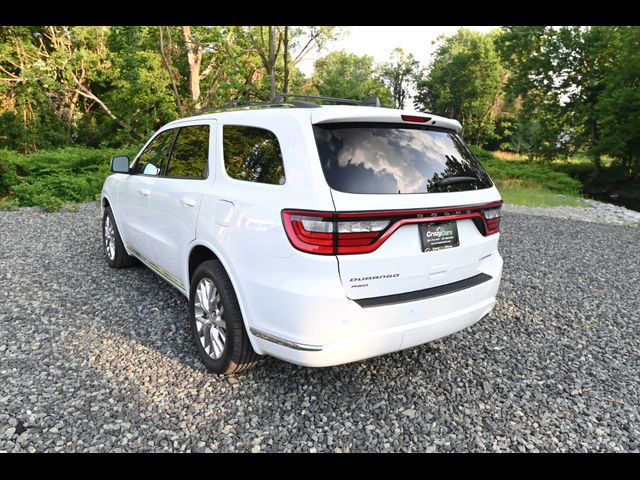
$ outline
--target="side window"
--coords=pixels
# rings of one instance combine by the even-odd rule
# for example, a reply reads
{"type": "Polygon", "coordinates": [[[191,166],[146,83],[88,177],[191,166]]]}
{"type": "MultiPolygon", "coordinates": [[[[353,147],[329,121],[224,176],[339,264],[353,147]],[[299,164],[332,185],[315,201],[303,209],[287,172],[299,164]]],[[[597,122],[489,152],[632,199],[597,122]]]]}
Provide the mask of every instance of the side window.
{"type": "Polygon", "coordinates": [[[199,125],[197,126],[190,126],[181,128],[170,159],[167,176],[171,177],[194,178],[204,179],[207,175],[207,170],[209,147],[209,126],[205,125],[199,125]]]}
{"type": "Polygon", "coordinates": [[[178,129],[173,129],[162,132],[154,138],[139,157],[134,167],[134,174],[155,175],[161,175],[165,168],[177,130],[178,129]]]}
{"type": "Polygon", "coordinates": [[[228,175],[235,179],[261,183],[281,185],[285,183],[285,175],[281,151],[278,141],[274,133],[261,128],[241,126],[224,125],[223,130],[223,143],[225,168],[228,175]]]}

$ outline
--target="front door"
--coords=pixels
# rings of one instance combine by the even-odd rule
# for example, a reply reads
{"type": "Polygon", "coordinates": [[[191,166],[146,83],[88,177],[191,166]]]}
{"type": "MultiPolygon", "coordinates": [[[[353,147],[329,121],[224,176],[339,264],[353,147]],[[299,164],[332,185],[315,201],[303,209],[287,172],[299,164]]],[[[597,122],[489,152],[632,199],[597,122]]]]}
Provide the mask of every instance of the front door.
{"type": "Polygon", "coordinates": [[[210,140],[213,130],[208,123],[181,127],[174,145],[165,174],[157,179],[148,201],[150,214],[146,221],[148,228],[149,241],[148,258],[171,276],[171,280],[184,288],[187,283],[185,266],[189,245],[195,238],[198,214],[203,194],[213,181],[209,150],[213,144],[210,140]]]}
{"type": "Polygon", "coordinates": [[[133,249],[145,256],[148,234],[148,227],[147,222],[149,205],[148,200],[158,178],[166,167],[177,129],[163,131],[154,137],[138,157],[132,168],[132,173],[123,182],[118,191],[118,215],[119,227],[124,241],[129,249],[133,249]]]}

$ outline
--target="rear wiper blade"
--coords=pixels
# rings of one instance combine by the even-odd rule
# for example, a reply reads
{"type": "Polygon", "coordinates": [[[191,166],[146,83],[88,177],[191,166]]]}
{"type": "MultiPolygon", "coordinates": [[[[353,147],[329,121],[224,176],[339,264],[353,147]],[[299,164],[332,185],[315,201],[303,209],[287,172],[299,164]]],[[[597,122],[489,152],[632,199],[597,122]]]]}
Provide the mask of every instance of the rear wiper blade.
{"type": "Polygon", "coordinates": [[[434,183],[435,186],[440,187],[461,183],[474,182],[479,180],[475,177],[465,176],[456,176],[452,177],[445,178],[434,183]]]}

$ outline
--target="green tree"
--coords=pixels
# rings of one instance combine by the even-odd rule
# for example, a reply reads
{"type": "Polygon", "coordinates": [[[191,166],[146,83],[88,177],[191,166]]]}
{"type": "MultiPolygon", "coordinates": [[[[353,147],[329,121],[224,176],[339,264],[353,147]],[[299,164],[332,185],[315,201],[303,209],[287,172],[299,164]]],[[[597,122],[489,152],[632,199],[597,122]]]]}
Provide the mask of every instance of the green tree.
{"type": "Polygon", "coordinates": [[[41,148],[47,148],[59,145],[65,141],[65,123],[69,124],[69,96],[65,96],[64,91],[57,79],[58,72],[50,67],[48,62],[43,61],[46,41],[42,33],[42,27],[8,26],[0,29],[0,146],[5,146],[25,153],[41,148]]]}
{"type": "Polygon", "coordinates": [[[460,29],[454,36],[439,38],[440,44],[433,55],[432,62],[425,78],[417,82],[417,94],[414,102],[415,108],[458,119],[462,124],[464,137],[478,145],[493,133],[496,105],[499,100],[502,90],[503,69],[498,55],[494,47],[493,35],[489,34],[485,35],[465,29],[460,29]]]}
{"type": "Polygon", "coordinates": [[[344,27],[330,26],[299,26],[297,27],[285,27],[285,32],[283,48],[284,48],[284,73],[283,92],[288,93],[289,89],[290,71],[296,67],[312,51],[323,51],[329,43],[335,40],[342,38],[345,32],[344,27]]]}
{"type": "Polygon", "coordinates": [[[598,124],[600,129],[601,139],[598,145],[599,153],[606,153],[615,158],[625,169],[628,176],[640,182],[640,57],[638,53],[640,46],[640,27],[615,27],[616,36],[615,40],[609,43],[608,48],[612,51],[611,55],[615,58],[602,80],[604,86],[598,100],[595,110],[598,124]]]}
{"type": "MultiPolygon", "coordinates": [[[[158,27],[136,26],[125,26],[121,27],[111,27],[108,39],[108,55],[111,69],[95,79],[100,79],[102,83],[100,93],[120,118],[126,118],[132,129],[138,132],[137,139],[146,138],[148,134],[167,122],[176,119],[180,114],[170,88],[170,80],[167,75],[161,53],[158,48],[158,27]]],[[[97,130],[88,123],[92,115],[85,119],[84,144],[105,143],[116,145],[127,142],[130,136],[128,130],[112,122],[97,130]],[[96,142],[95,136],[109,139],[108,142],[96,142]]]]}
{"type": "Polygon", "coordinates": [[[167,73],[175,102],[181,115],[201,109],[228,100],[230,95],[238,90],[251,90],[260,59],[251,43],[250,29],[244,27],[228,26],[205,27],[201,26],[157,26],[157,46],[167,73]]]}
{"type": "Polygon", "coordinates": [[[379,76],[392,93],[395,107],[401,109],[405,109],[405,104],[409,90],[414,86],[421,73],[419,66],[419,62],[414,58],[412,54],[405,54],[401,48],[395,48],[391,55],[391,62],[383,63],[379,68],[379,76]]]}
{"type": "Polygon", "coordinates": [[[342,51],[332,52],[316,61],[312,81],[314,87],[320,95],[334,97],[361,100],[369,96],[377,96],[384,105],[391,105],[393,101],[391,93],[385,84],[376,76],[373,66],[373,56],[360,56],[342,51]]]}
{"type": "Polygon", "coordinates": [[[541,128],[541,134],[531,146],[533,155],[548,158],[563,156],[580,149],[586,149],[592,157],[596,174],[601,171],[601,125],[598,118],[597,107],[600,98],[606,87],[606,79],[616,51],[609,47],[617,35],[615,27],[552,27],[532,26],[528,27],[505,27],[496,42],[504,64],[508,66],[511,74],[507,83],[507,90],[511,97],[519,96],[523,102],[522,114],[537,119],[541,128]]]}
{"type": "Polygon", "coordinates": [[[79,26],[31,26],[0,28],[0,147],[6,146],[25,152],[67,144],[112,145],[140,141],[164,123],[206,107],[222,105],[234,98],[268,100],[280,85],[301,92],[306,82],[296,65],[310,50],[321,47],[335,35],[336,27],[287,27],[287,48],[283,48],[282,27],[204,26],[79,26]],[[255,32],[261,27],[267,50],[260,50],[255,32]]]}
{"type": "MultiPolygon", "coordinates": [[[[126,30],[116,31],[108,27],[94,26],[77,27],[69,26],[37,26],[4,30],[0,40],[0,71],[1,75],[0,102],[2,109],[2,125],[17,132],[17,148],[24,152],[69,143],[83,143],[95,146],[112,137],[117,129],[122,139],[138,141],[160,123],[172,118],[172,107],[167,107],[165,91],[167,87],[158,53],[149,49],[145,27],[130,27],[126,30]]],[[[16,140],[9,140],[5,144],[15,144],[16,140]]]]}
{"type": "Polygon", "coordinates": [[[258,54],[269,80],[269,100],[275,96],[278,89],[280,83],[282,92],[289,93],[291,73],[312,49],[322,50],[328,42],[337,38],[341,35],[341,30],[334,26],[291,27],[287,26],[257,26],[246,28],[252,45],[252,51],[258,54]]]}

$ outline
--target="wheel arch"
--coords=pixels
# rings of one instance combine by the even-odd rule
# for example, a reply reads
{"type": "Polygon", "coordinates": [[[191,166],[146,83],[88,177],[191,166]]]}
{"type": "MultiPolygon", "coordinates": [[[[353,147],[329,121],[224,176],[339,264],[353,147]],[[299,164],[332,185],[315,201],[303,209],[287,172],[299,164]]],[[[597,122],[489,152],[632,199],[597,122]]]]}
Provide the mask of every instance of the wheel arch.
{"type": "Polygon", "coordinates": [[[235,292],[242,315],[244,325],[250,342],[255,352],[259,354],[263,353],[254,338],[250,331],[250,326],[248,316],[248,309],[246,308],[242,291],[238,288],[239,282],[232,268],[230,268],[230,262],[221,254],[219,250],[209,243],[202,241],[196,241],[189,246],[185,270],[187,277],[185,282],[187,295],[190,295],[191,289],[191,278],[198,265],[204,261],[211,260],[217,260],[221,263],[231,282],[235,292]]]}
{"type": "Polygon", "coordinates": [[[104,217],[105,208],[109,207],[111,211],[119,233],[121,238],[123,242],[124,247],[127,254],[132,255],[128,248],[128,244],[123,234],[121,227],[121,223],[119,219],[118,213],[114,207],[114,204],[106,193],[102,192],[101,197],[100,203],[101,211],[101,217],[104,217]]]}
{"type": "MultiPolygon", "coordinates": [[[[101,196],[100,203],[101,211],[104,216],[104,210],[108,207],[110,207],[113,212],[113,208],[111,202],[111,201],[108,196],[103,192],[101,196]]],[[[115,217],[115,212],[114,215],[115,217]]]]}

